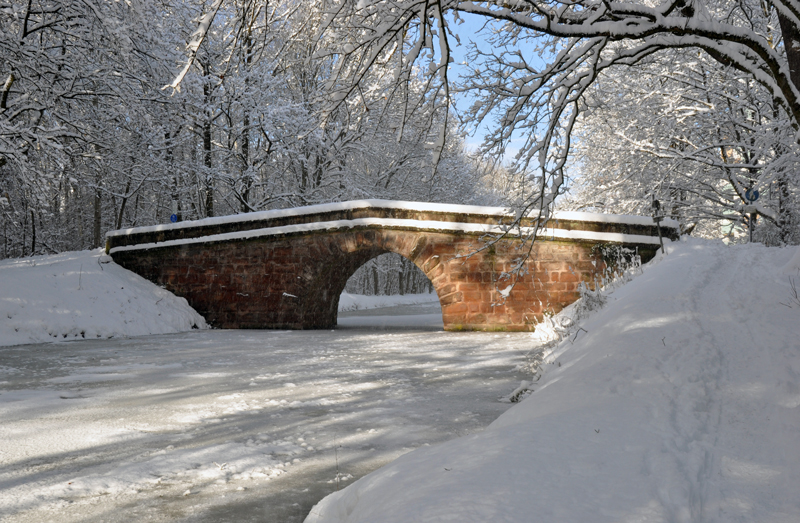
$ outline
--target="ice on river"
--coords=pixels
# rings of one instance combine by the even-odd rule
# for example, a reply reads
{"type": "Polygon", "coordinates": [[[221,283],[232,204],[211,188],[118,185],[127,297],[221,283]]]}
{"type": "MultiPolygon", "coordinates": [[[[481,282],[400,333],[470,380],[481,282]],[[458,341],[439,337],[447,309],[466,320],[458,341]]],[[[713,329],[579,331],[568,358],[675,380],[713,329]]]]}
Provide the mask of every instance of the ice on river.
{"type": "Polygon", "coordinates": [[[206,331],[203,319],[182,300],[114,264],[101,250],[0,261],[0,521],[30,523],[50,520],[92,522],[143,520],[301,522],[314,502],[410,450],[479,431],[509,407],[498,399],[510,393],[525,376],[516,368],[537,340],[528,335],[443,333],[441,311],[435,294],[389,297],[341,296],[340,328],[335,331],[206,331]],[[135,337],[150,333],[181,333],[176,335],[135,337]]]}
{"type": "MultiPolygon", "coordinates": [[[[796,250],[687,240],[670,245],[670,253],[644,269],[641,275],[609,296],[605,307],[586,319],[547,357],[544,373],[530,396],[514,408],[498,401],[526,378],[516,369],[538,338],[527,334],[447,333],[440,331],[441,316],[427,304],[406,305],[402,312],[342,312],[342,328],[332,331],[202,331],[138,338],[0,347],[0,520],[16,523],[47,521],[241,521],[376,522],[440,521],[701,522],[800,522],[800,336],[800,261],[796,250]],[[392,326],[403,315],[414,327],[392,326]]],[[[41,302],[26,301],[10,278],[72,292],[86,288],[80,253],[64,254],[75,270],[60,272],[41,258],[0,264],[3,315],[0,319],[0,344],[25,343],[19,332],[43,332],[19,323],[42,312],[69,335],[59,317],[77,319],[79,308],[41,311],[41,302]],[[40,272],[36,277],[22,275],[23,263],[40,272]]],[[[114,291],[105,314],[130,308],[150,316],[156,290],[141,288],[134,297],[114,291]]],[[[191,313],[165,329],[189,329],[191,313]]],[[[95,274],[108,275],[97,259],[95,274]]],[[[124,319],[114,329],[127,329],[124,319]]]]}
{"type": "Polygon", "coordinates": [[[497,400],[512,391],[524,376],[516,368],[533,343],[528,334],[444,333],[437,303],[375,311],[373,316],[349,316],[350,327],[331,331],[203,331],[138,338],[0,347],[0,521],[30,523],[56,519],[61,522],[166,521],[252,521],[281,523],[304,520],[314,502],[410,450],[479,431],[510,406],[497,400]],[[387,317],[405,317],[413,322],[419,316],[427,317],[432,327],[374,330],[387,317]]]}

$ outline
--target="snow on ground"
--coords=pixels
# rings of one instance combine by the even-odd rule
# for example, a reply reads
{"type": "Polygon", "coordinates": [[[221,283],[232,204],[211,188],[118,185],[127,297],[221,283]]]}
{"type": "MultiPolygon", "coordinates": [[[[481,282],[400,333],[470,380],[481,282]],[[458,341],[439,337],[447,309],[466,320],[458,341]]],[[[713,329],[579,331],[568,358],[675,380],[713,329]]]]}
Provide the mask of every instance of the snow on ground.
{"type": "Polygon", "coordinates": [[[196,328],[205,328],[205,321],[185,301],[115,264],[101,249],[91,251],[69,252],[51,256],[42,256],[0,261],[0,346],[80,339],[107,338],[181,332],[196,328]]]}
{"type": "Polygon", "coordinates": [[[114,264],[98,250],[0,262],[0,519],[5,523],[37,523],[44,521],[103,523],[134,521],[300,523],[320,498],[413,449],[481,430],[510,406],[499,401],[526,376],[519,370],[533,339],[528,333],[443,333],[441,311],[435,295],[392,297],[343,296],[341,306],[359,310],[342,311],[342,328],[334,331],[250,331],[190,330],[204,323],[185,302],[114,264]],[[157,336],[134,335],[181,330],[190,332],[157,336]],[[381,332],[389,324],[405,328],[381,332]]]}
{"type": "Polygon", "coordinates": [[[545,351],[545,369],[532,394],[481,432],[479,427],[507,408],[496,400],[514,388],[524,353],[549,334],[437,333],[441,318],[433,296],[411,297],[403,315],[371,307],[386,305],[364,297],[342,296],[342,318],[335,332],[205,331],[167,336],[123,339],[138,334],[187,330],[205,323],[181,300],[107,261],[100,250],[0,262],[0,345],[78,339],[71,343],[0,348],[0,515],[4,520],[25,523],[56,517],[64,521],[121,521],[149,518],[160,521],[299,521],[320,497],[401,455],[397,460],[322,500],[307,517],[308,523],[392,521],[749,522],[800,522],[800,335],[800,251],[689,240],[670,246],[670,254],[644,268],[643,274],[611,294],[605,307],[580,323],[563,343],[545,351]],[[367,329],[389,325],[402,320],[430,327],[382,333],[367,329]],[[436,446],[426,446],[464,433],[473,434],[436,446]]]}
{"type": "Polygon", "coordinates": [[[547,357],[544,374],[529,397],[502,415],[484,431],[437,446],[416,450],[328,497],[313,508],[306,522],[518,522],[522,521],[607,522],[800,522],[800,318],[800,261],[795,249],[766,248],[758,245],[726,246],[720,243],[690,240],[671,245],[669,255],[645,268],[644,273],[612,294],[604,308],[586,320],[547,357]]]}
{"type": "MultiPolygon", "coordinates": [[[[0,347],[0,520],[4,523],[111,523],[137,521],[184,523],[300,523],[319,499],[411,450],[479,431],[510,406],[497,400],[510,392],[525,375],[517,370],[532,342],[529,333],[447,333],[438,328],[383,332],[370,329],[374,316],[366,316],[362,328],[308,331],[208,330],[157,336],[0,347]]],[[[393,309],[395,316],[403,316],[403,306],[393,309]]]]}
{"type": "Polygon", "coordinates": [[[438,302],[438,296],[434,293],[413,294],[385,296],[378,295],[372,296],[354,294],[343,292],[340,296],[338,311],[342,312],[389,307],[400,305],[409,305],[433,303],[438,302]]]}

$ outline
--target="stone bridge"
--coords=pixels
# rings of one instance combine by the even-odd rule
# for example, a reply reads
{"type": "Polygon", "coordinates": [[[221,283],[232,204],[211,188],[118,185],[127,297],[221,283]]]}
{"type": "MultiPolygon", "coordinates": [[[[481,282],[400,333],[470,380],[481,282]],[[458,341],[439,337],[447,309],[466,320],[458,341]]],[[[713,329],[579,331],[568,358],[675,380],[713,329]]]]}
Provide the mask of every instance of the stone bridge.
{"type": "MultiPolygon", "coordinates": [[[[299,329],[332,328],[337,324],[338,299],[349,277],[365,262],[390,251],[408,258],[427,275],[439,297],[445,330],[498,330],[531,331],[544,313],[556,312],[579,298],[579,284],[584,281],[592,288],[608,265],[606,245],[629,247],[647,262],[659,248],[658,234],[652,218],[568,212],[557,213],[537,236],[532,248],[519,237],[536,224],[532,218],[521,219],[522,230],[508,227],[515,221],[513,213],[501,208],[374,200],[364,200],[261,212],[108,232],[106,249],[116,263],[185,298],[211,325],[222,328],[266,328],[299,329]]],[[[661,231],[668,238],[677,239],[677,222],[664,220],[661,231]]]]}

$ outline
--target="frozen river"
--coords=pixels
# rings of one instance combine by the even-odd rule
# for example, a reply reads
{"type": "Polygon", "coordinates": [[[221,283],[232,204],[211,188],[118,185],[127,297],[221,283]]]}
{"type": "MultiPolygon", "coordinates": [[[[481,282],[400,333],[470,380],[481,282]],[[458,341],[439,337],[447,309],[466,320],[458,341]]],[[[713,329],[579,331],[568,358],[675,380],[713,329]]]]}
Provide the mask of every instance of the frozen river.
{"type": "Polygon", "coordinates": [[[0,348],[0,520],[7,522],[87,522],[139,521],[300,523],[317,500],[410,450],[480,431],[510,406],[498,400],[511,392],[526,376],[516,369],[534,342],[528,334],[443,333],[438,303],[340,314],[340,327],[333,331],[197,331],[185,334],[0,348]]]}

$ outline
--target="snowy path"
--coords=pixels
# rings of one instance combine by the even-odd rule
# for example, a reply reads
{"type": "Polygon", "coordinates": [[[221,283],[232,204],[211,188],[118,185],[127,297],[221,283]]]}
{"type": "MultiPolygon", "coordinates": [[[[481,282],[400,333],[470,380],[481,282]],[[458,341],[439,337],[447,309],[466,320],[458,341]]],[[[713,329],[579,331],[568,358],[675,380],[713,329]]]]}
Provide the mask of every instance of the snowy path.
{"type": "MultiPolygon", "coordinates": [[[[771,267],[756,263],[748,249],[720,249],[715,256],[706,256],[701,264],[689,264],[676,260],[671,264],[672,274],[658,274],[660,278],[681,282],[672,293],[657,297],[663,308],[659,314],[663,323],[675,326],[662,342],[666,350],[656,352],[653,368],[659,374],[659,394],[649,406],[652,430],[662,435],[662,448],[645,456],[650,462],[659,464],[653,470],[667,479],[657,491],[666,521],[753,521],[762,519],[751,514],[735,517],[724,508],[742,508],[735,484],[766,481],[763,489],[769,490],[769,476],[778,477],[780,463],[766,463],[759,457],[740,453],[743,445],[750,451],[758,448],[746,443],[754,434],[742,439],[739,429],[758,430],[757,440],[767,442],[772,434],[770,419],[779,420],[786,406],[770,401],[753,403],[764,393],[765,382],[779,376],[758,375],[758,368],[774,368],[774,350],[785,356],[792,348],[784,332],[776,331],[785,338],[773,337],[767,325],[774,322],[775,303],[765,303],[763,295],[747,295],[758,290],[745,282],[763,278],[771,267]],[[662,404],[669,407],[666,412],[657,412],[662,404]],[[738,422],[749,419],[746,428],[738,422]]],[[[797,380],[791,378],[785,383],[797,387],[797,380]]],[[[676,254],[691,258],[690,251],[676,254]]]]}
{"type": "Polygon", "coordinates": [[[566,521],[574,523],[637,522],[690,523],[773,522],[796,523],[800,518],[800,301],[793,302],[789,274],[800,284],[800,268],[785,271],[796,249],[768,249],[758,245],[735,246],[692,240],[673,245],[670,254],[610,296],[610,303],[583,323],[580,330],[548,357],[545,373],[531,396],[502,415],[484,431],[429,449],[418,449],[332,495],[313,508],[307,523],[475,522],[566,521]]]}
{"type": "Polygon", "coordinates": [[[509,407],[497,399],[513,390],[524,376],[514,369],[533,344],[529,335],[446,333],[435,329],[437,315],[430,316],[430,306],[413,306],[404,311],[373,312],[367,323],[421,312],[433,328],[370,330],[356,327],[358,317],[342,318],[349,326],[336,331],[207,331],[117,340],[101,340],[0,348],[0,521],[26,523],[56,519],[60,522],[162,521],[283,523],[303,520],[313,504],[337,488],[337,463],[341,487],[414,448],[479,431],[509,407]]]}

